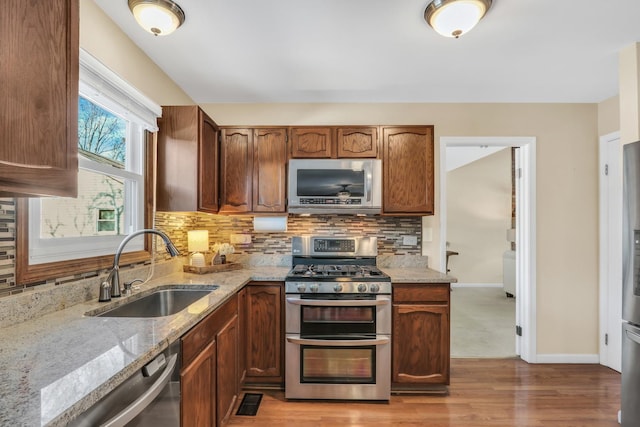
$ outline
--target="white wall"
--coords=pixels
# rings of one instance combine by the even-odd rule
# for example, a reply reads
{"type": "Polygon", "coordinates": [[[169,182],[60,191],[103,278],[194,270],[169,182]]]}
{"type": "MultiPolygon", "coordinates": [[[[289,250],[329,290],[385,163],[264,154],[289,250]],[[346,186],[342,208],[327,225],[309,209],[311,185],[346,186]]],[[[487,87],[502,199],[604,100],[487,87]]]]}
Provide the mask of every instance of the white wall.
{"type": "MultiPolygon", "coordinates": [[[[503,148],[498,152],[470,163],[447,173],[447,191],[446,195],[447,205],[447,239],[450,244],[449,249],[460,254],[449,259],[450,274],[456,277],[460,283],[486,284],[502,283],[502,254],[511,246],[506,239],[506,231],[511,225],[511,149],[503,148]]],[[[464,150],[464,147],[457,147],[453,150],[464,150]]],[[[447,158],[451,149],[447,148],[447,158]]]]}

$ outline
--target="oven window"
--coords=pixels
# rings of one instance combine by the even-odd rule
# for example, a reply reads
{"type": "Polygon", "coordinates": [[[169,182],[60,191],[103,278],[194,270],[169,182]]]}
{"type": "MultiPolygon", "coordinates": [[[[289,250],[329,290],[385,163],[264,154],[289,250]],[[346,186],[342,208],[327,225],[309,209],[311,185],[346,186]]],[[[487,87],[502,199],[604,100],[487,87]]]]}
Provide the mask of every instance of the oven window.
{"type": "Polygon", "coordinates": [[[353,307],[345,306],[301,306],[301,319],[300,332],[303,337],[319,337],[340,336],[352,334],[367,335],[375,335],[376,331],[376,306],[353,307]]]}
{"type": "Polygon", "coordinates": [[[301,383],[328,383],[337,384],[341,383],[356,384],[375,384],[376,380],[375,373],[375,364],[376,346],[353,347],[309,346],[302,345],[300,348],[301,352],[301,383]]]}

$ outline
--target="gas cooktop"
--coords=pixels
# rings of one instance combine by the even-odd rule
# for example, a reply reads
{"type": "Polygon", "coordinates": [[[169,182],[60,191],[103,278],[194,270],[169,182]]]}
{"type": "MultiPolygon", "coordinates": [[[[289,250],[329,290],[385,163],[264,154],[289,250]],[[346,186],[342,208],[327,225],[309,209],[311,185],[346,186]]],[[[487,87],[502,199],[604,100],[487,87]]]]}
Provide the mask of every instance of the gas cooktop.
{"type": "Polygon", "coordinates": [[[308,265],[295,265],[288,275],[286,279],[305,280],[303,279],[318,280],[330,280],[340,278],[358,280],[387,280],[390,278],[375,266],[369,265],[346,265],[340,264],[320,265],[310,264],[308,265]]]}

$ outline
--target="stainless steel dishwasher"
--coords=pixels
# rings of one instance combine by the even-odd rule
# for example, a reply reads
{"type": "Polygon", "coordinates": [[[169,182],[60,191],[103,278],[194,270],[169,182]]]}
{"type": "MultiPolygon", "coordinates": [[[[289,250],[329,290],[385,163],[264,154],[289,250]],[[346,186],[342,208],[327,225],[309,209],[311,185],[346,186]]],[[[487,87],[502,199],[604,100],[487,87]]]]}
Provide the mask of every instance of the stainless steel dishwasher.
{"type": "Polygon", "coordinates": [[[180,427],[180,366],[181,362],[180,345],[179,340],[150,362],[73,421],[69,426],[82,427],[96,426],[113,427],[127,426],[132,427],[163,427],[167,426],[180,427]]]}

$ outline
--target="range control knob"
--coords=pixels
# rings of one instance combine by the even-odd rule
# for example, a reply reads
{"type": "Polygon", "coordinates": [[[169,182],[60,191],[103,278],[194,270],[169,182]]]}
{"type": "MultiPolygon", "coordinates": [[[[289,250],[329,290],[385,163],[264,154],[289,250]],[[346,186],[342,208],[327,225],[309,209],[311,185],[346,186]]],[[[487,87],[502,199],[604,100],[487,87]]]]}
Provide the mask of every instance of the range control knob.
{"type": "Polygon", "coordinates": [[[313,293],[317,293],[319,289],[319,288],[318,284],[311,284],[310,287],[310,291],[313,293]]]}
{"type": "Polygon", "coordinates": [[[300,293],[304,293],[306,290],[306,285],[304,284],[298,284],[297,287],[298,292],[300,293]]]}
{"type": "Polygon", "coordinates": [[[370,292],[375,293],[377,293],[380,289],[378,284],[374,283],[370,285],[370,292]]]}
{"type": "Polygon", "coordinates": [[[366,292],[367,288],[366,284],[363,283],[359,283],[357,288],[358,292],[362,293],[365,292],[366,292]]]}
{"type": "Polygon", "coordinates": [[[337,284],[333,286],[334,291],[337,292],[341,292],[343,288],[344,287],[340,284],[337,284]]]}

